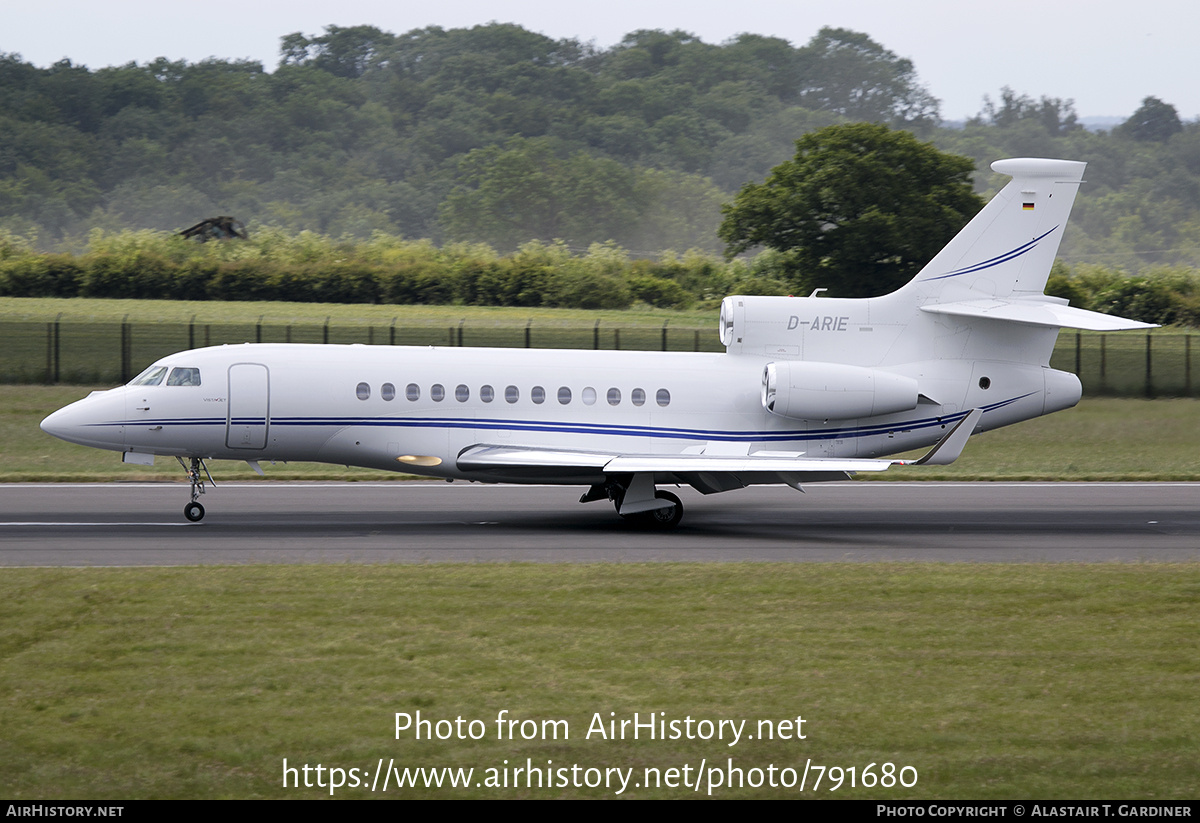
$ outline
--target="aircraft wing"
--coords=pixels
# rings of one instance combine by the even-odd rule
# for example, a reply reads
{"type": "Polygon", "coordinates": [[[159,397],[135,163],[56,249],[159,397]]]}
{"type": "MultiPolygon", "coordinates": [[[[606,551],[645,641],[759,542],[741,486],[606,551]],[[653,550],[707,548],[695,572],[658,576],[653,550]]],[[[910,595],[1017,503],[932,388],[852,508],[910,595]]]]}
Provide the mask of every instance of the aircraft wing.
{"type": "Polygon", "coordinates": [[[579,482],[601,482],[606,475],[639,474],[669,475],[706,493],[743,487],[755,483],[781,482],[799,488],[799,483],[844,479],[852,473],[884,471],[894,465],[947,465],[957,459],[982,415],[981,408],[966,414],[926,455],[916,460],[807,457],[802,453],[779,453],[737,455],[679,454],[630,454],[482,444],[469,447],[458,455],[457,466],[460,470],[501,479],[574,478],[579,482]]]}
{"type": "Polygon", "coordinates": [[[593,469],[607,474],[653,472],[747,472],[778,471],[795,472],[818,471],[824,472],[881,471],[890,467],[894,461],[886,460],[804,457],[801,452],[788,457],[775,452],[768,456],[745,455],[739,456],[692,454],[627,454],[488,445],[476,445],[465,450],[458,456],[457,467],[465,471],[544,469],[593,469]]]}

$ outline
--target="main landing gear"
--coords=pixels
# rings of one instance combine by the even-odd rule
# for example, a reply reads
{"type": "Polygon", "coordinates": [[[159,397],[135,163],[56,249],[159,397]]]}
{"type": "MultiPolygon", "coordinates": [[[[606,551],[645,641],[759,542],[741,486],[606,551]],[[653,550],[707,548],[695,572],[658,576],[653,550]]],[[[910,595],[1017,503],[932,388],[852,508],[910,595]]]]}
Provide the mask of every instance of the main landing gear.
{"type": "Polygon", "coordinates": [[[675,528],[682,521],[683,505],[679,497],[672,493],[655,489],[652,475],[647,474],[611,480],[607,483],[594,485],[579,499],[581,503],[607,499],[612,502],[618,514],[624,519],[642,526],[658,530],[667,530],[675,528]]]}
{"type": "Polygon", "coordinates": [[[197,522],[204,518],[205,508],[199,501],[199,497],[205,493],[204,475],[208,477],[208,481],[215,487],[215,482],[212,477],[202,459],[193,456],[190,461],[190,468],[184,462],[182,458],[176,457],[180,464],[185,470],[191,485],[191,502],[184,506],[184,516],[188,521],[197,522]]]}
{"type": "Polygon", "coordinates": [[[621,516],[647,525],[653,528],[666,530],[676,528],[682,520],[683,506],[680,498],[671,492],[661,491],[656,491],[655,498],[670,504],[669,506],[635,514],[621,516]]]}

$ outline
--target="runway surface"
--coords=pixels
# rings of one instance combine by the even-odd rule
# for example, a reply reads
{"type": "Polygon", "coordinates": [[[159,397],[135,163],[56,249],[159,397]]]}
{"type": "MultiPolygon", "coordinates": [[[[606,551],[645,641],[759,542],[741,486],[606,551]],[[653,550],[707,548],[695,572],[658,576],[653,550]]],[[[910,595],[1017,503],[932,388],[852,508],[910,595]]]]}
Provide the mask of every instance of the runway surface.
{"type": "Polygon", "coordinates": [[[1171,562],[1200,560],[1200,484],[946,483],[853,482],[812,485],[802,494],[785,487],[758,487],[705,497],[686,489],[678,491],[686,506],[683,524],[676,532],[648,532],[618,518],[608,502],[577,504],[581,489],[434,483],[269,483],[221,484],[203,497],[209,513],[200,524],[188,524],[181,515],[188,488],[179,484],[7,484],[0,487],[0,566],[117,566],[270,563],[489,562],[790,561],[1171,562]]]}

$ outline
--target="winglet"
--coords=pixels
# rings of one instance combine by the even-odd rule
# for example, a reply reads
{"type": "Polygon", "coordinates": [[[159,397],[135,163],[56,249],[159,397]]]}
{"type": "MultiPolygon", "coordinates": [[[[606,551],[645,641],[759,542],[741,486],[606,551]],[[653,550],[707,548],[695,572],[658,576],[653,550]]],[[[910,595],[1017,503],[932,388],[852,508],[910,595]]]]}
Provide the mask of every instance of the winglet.
{"type": "Polygon", "coordinates": [[[920,458],[915,460],[902,460],[894,461],[893,465],[948,465],[952,463],[960,456],[968,439],[974,431],[983,413],[982,409],[976,408],[971,411],[950,430],[930,451],[920,458]]]}

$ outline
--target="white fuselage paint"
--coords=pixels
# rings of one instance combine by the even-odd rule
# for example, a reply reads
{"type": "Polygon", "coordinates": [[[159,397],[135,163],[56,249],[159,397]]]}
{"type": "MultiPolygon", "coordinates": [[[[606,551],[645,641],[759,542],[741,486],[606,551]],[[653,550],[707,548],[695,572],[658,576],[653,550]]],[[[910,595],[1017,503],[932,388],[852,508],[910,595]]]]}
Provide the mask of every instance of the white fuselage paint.
{"type": "MultiPolygon", "coordinates": [[[[766,355],[410,347],[247,344],[186,351],[158,361],[160,365],[200,369],[201,386],[124,386],[90,396],[46,419],[47,428],[68,440],[102,448],[151,454],[247,460],[315,461],[446,477],[467,477],[454,467],[460,451],[478,443],[619,453],[676,454],[697,449],[743,455],[763,451],[795,451],[815,457],[877,457],[933,444],[945,433],[946,417],[976,405],[985,409],[980,428],[994,428],[1044,413],[1045,369],[1010,363],[941,362],[938,386],[955,386],[946,403],[922,403],[913,411],[862,420],[796,420],[767,413],[760,398],[766,355]],[[966,385],[971,374],[987,370],[993,383],[987,391],[966,385]],[[438,457],[436,467],[397,461],[400,456],[438,457]],[[420,389],[417,401],[406,398],[410,383],[420,389]],[[560,388],[570,390],[570,402],[559,403],[560,388]],[[619,390],[619,403],[609,404],[609,389],[619,390]],[[532,401],[536,386],[545,392],[541,404],[532,401]],[[510,386],[517,388],[517,402],[505,400],[510,386]],[[384,384],[393,386],[394,399],[384,400],[384,384]],[[495,392],[490,403],[482,400],[485,385],[495,392]],[[670,393],[667,405],[659,405],[660,389],[670,393]],[[632,401],[638,388],[645,394],[641,406],[632,401]],[[437,385],[445,392],[440,402],[432,399],[437,385]],[[367,399],[359,399],[359,384],[369,388],[367,399]]],[[[896,371],[925,375],[930,367],[916,362],[896,371]]]]}

